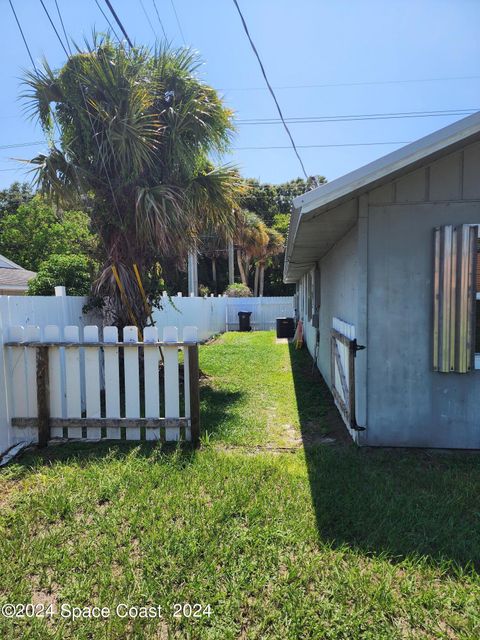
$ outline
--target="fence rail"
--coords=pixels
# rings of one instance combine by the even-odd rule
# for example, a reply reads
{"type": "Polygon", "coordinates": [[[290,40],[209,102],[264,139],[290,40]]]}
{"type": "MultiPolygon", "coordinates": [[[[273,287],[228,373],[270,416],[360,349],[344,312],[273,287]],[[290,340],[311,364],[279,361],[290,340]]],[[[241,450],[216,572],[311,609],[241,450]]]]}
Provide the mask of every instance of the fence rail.
{"type": "Polygon", "coordinates": [[[184,327],[182,341],[178,340],[177,327],[164,327],[163,340],[159,340],[157,327],[146,327],[143,332],[143,341],[139,341],[137,327],[125,327],[120,342],[117,327],[104,327],[101,341],[97,325],[84,326],[82,341],[78,326],[66,326],[62,332],[57,325],[47,325],[42,332],[38,326],[13,326],[4,345],[11,421],[15,440],[37,441],[43,447],[50,438],[152,440],[171,441],[199,439],[199,382],[197,328],[192,326],[184,327]]]}

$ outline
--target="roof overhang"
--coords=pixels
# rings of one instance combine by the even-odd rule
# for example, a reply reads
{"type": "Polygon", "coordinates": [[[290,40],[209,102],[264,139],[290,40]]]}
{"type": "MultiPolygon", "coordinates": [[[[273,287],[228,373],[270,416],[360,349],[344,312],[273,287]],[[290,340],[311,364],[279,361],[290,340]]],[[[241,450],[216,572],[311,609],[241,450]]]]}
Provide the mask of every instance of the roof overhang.
{"type": "Polygon", "coordinates": [[[389,181],[429,163],[437,158],[480,138],[480,111],[395,151],[331,182],[320,186],[294,199],[292,213],[289,226],[284,267],[284,282],[289,283],[295,282],[341,238],[355,223],[357,216],[357,197],[389,181]]]}

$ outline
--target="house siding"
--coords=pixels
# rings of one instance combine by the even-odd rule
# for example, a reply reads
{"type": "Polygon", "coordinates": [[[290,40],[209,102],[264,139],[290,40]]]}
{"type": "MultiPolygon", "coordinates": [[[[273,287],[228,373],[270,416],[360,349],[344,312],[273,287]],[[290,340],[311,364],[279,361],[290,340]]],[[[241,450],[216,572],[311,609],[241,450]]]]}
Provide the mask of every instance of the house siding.
{"type": "MultiPolygon", "coordinates": [[[[357,327],[358,307],[358,272],[359,268],[358,237],[358,225],[356,225],[319,261],[320,281],[319,341],[319,346],[316,362],[321,373],[329,387],[331,386],[330,356],[331,342],[331,333],[333,318],[337,317],[357,327]]],[[[304,325],[304,337],[307,348],[312,356],[315,356],[316,329],[309,317],[306,298],[307,280],[307,273],[299,281],[298,293],[299,305],[299,313],[304,325]]],[[[362,384],[359,379],[357,383],[362,384]]]]}
{"type": "MultiPolygon", "coordinates": [[[[355,326],[359,342],[368,348],[357,355],[356,364],[357,419],[368,428],[355,436],[360,445],[465,448],[480,448],[480,370],[464,374],[434,372],[432,367],[433,259],[433,228],[446,224],[480,223],[480,142],[467,146],[382,185],[352,201],[359,211],[359,220],[319,261],[321,285],[320,321],[320,339],[317,365],[330,387],[330,330],[335,316],[355,326]]],[[[298,282],[306,343],[311,355],[315,353],[316,331],[308,317],[305,292],[306,280],[306,275],[298,282]]]]}
{"type": "Polygon", "coordinates": [[[446,224],[480,223],[480,193],[473,183],[473,175],[480,175],[480,145],[476,144],[441,159],[398,180],[369,193],[368,222],[368,377],[367,388],[368,416],[367,445],[378,445],[462,448],[480,448],[480,370],[463,374],[433,372],[432,365],[433,228],[446,224]]]}

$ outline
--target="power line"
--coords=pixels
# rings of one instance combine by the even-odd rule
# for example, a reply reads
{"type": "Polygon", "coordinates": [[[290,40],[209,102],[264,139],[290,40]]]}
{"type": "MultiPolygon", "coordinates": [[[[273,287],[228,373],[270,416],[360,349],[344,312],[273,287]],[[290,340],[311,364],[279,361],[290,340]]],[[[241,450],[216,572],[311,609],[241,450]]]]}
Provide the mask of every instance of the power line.
{"type": "MultiPolygon", "coordinates": [[[[375,142],[353,143],[329,144],[298,145],[298,148],[308,149],[311,148],[320,148],[343,147],[360,147],[365,146],[388,145],[401,145],[410,143],[413,141],[394,141],[390,142],[375,142]]],[[[244,150],[272,150],[291,149],[291,146],[252,146],[250,147],[235,147],[233,151],[244,150]]]]}
{"type": "Polygon", "coordinates": [[[48,144],[44,141],[31,141],[33,142],[14,143],[12,144],[0,145],[0,150],[15,148],[19,148],[24,147],[40,145],[44,145],[48,144]]]}
{"type": "MultiPolygon", "coordinates": [[[[467,115],[478,112],[478,109],[455,109],[451,110],[423,111],[382,113],[322,116],[297,117],[285,118],[286,123],[303,124],[327,122],[339,122],[362,121],[392,119],[417,118],[467,115]]],[[[253,118],[249,119],[242,119],[236,120],[236,124],[249,125],[280,124],[281,120],[277,118],[253,118]]]]}
{"type": "Polygon", "coordinates": [[[30,60],[35,71],[37,71],[37,67],[36,66],[32,55],[26,39],[22,28],[16,13],[13,5],[12,0],[8,0],[13,13],[19,30],[24,43],[26,49],[28,53],[30,60]]]}
{"type": "Polygon", "coordinates": [[[99,10],[102,14],[108,24],[110,29],[120,43],[121,39],[118,35],[108,17],[105,13],[101,7],[101,6],[98,1],[99,0],[95,0],[95,2],[99,10]]]}
{"type": "Polygon", "coordinates": [[[153,33],[155,38],[157,38],[157,35],[154,28],[149,16],[146,10],[144,5],[143,0],[139,0],[140,4],[144,14],[153,33]]]}
{"type": "Polygon", "coordinates": [[[167,38],[165,29],[162,21],[159,14],[156,2],[155,0],[152,0],[158,20],[162,30],[165,39],[167,38]]]}
{"type": "MultiPolygon", "coordinates": [[[[473,114],[479,112],[480,108],[466,108],[464,109],[422,111],[363,114],[356,114],[324,116],[286,117],[285,121],[289,123],[302,123],[333,122],[345,122],[354,121],[413,118],[457,116],[473,114]]],[[[239,119],[235,121],[237,125],[277,124],[282,122],[277,118],[251,118],[249,119],[239,119]]],[[[15,118],[19,116],[17,115],[6,115],[0,116],[0,119],[15,118]]]]}
{"type": "MultiPolygon", "coordinates": [[[[381,85],[396,84],[438,82],[480,79],[480,75],[471,75],[469,76],[458,76],[416,79],[404,79],[392,80],[370,81],[347,82],[337,83],[286,85],[280,86],[272,87],[277,90],[295,90],[300,89],[323,88],[381,85]]],[[[264,91],[266,87],[235,87],[222,90],[224,91],[264,91]]]]}
{"type": "Polygon", "coordinates": [[[238,4],[237,0],[233,0],[240,17],[243,27],[252,48],[259,64],[261,71],[270,93],[274,101],[281,120],[289,138],[294,151],[301,166],[303,172],[306,179],[309,178],[302,160],[296,146],[291,133],[284,119],[284,117],[274,91],[271,86],[268,79],[262,62],[259,54],[251,37],[246,23],[240,8],[238,4]]]}
{"type": "MultiPolygon", "coordinates": [[[[69,54],[64,44],[50,15],[43,1],[44,0],[40,0],[40,2],[54,31],[67,57],[68,57],[69,54]]],[[[58,4],[57,6],[57,11],[58,9],[58,4]]]]}
{"type": "MultiPolygon", "coordinates": [[[[328,147],[361,146],[386,145],[407,144],[412,141],[380,141],[378,142],[348,143],[330,144],[296,145],[300,148],[315,148],[328,147]]],[[[3,145],[0,146],[0,150],[46,144],[45,141],[32,141],[30,142],[26,142],[3,145]]],[[[265,146],[243,147],[234,147],[233,150],[258,149],[291,149],[291,147],[287,145],[288,146],[265,146]]]]}
{"type": "Polygon", "coordinates": [[[186,41],[181,25],[175,6],[174,1],[170,0],[175,17],[179,30],[181,36],[184,44],[186,44],[186,41]]]}
{"type": "Polygon", "coordinates": [[[118,25],[126,39],[130,47],[133,48],[133,45],[123,25],[113,7],[110,1],[111,0],[105,0],[106,3],[109,9],[118,25]]]}
{"type": "MultiPolygon", "coordinates": [[[[93,136],[98,148],[99,156],[103,166],[108,184],[111,192],[117,215],[121,224],[123,223],[122,217],[120,212],[115,194],[101,150],[91,115],[88,109],[88,105],[81,79],[78,73],[78,69],[76,69],[78,85],[84,102],[84,107],[92,130],[93,136]]],[[[72,52],[68,37],[65,30],[66,41],[68,52],[57,30],[43,1],[41,0],[40,1],[58,39],[68,58],[69,54],[72,58],[72,52]]],[[[57,2],[56,4],[62,26],[63,26],[63,22],[57,2]]]]}

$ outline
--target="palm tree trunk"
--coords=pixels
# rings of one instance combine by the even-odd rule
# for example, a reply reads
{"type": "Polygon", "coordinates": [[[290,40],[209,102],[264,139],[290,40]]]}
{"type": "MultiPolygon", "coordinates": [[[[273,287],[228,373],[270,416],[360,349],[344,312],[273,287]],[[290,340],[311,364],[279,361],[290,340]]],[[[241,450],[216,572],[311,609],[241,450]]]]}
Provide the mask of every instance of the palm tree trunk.
{"type": "Polygon", "coordinates": [[[242,261],[241,250],[237,248],[237,261],[241,278],[243,284],[248,286],[248,284],[246,280],[245,272],[242,261]]]}
{"type": "Polygon", "coordinates": [[[255,267],[254,286],[254,294],[253,292],[254,297],[258,297],[259,281],[260,269],[260,265],[257,263],[255,267]]]}
{"type": "Polygon", "coordinates": [[[216,263],[216,257],[213,256],[211,259],[212,263],[212,278],[214,286],[214,293],[217,294],[218,292],[217,274],[216,263]]]}
{"type": "Polygon", "coordinates": [[[247,255],[246,254],[244,265],[245,279],[245,283],[248,287],[249,285],[250,269],[250,265],[251,257],[247,255]]]}
{"type": "Polygon", "coordinates": [[[263,298],[264,284],[265,266],[262,262],[262,264],[260,268],[260,277],[259,292],[259,296],[263,298]]]}

